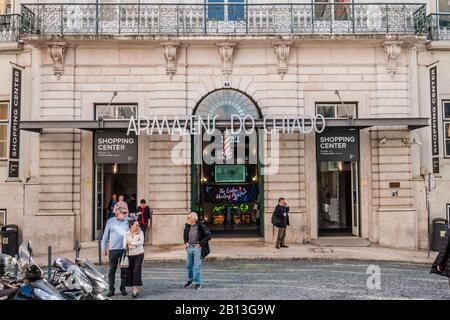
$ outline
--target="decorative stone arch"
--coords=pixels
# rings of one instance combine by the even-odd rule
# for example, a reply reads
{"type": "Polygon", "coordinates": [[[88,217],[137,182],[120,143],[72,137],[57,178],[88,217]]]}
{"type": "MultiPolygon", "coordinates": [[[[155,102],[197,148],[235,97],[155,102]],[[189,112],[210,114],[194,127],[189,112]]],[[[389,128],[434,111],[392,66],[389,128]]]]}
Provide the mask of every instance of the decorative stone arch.
{"type": "Polygon", "coordinates": [[[232,113],[243,117],[246,115],[250,115],[255,119],[262,119],[262,112],[258,105],[252,97],[240,90],[236,89],[220,88],[221,89],[216,89],[209,92],[201,98],[193,110],[193,115],[199,115],[203,117],[219,115],[218,120],[229,120],[232,113]]]}

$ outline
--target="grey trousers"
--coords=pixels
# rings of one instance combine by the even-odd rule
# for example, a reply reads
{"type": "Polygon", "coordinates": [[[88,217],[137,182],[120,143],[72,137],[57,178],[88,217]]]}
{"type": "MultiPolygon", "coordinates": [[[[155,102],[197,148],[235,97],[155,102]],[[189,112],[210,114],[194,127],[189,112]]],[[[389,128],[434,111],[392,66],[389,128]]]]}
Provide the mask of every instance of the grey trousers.
{"type": "Polygon", "coordinates": [[[278,233],[276,245],[277,248],[281,246],[285,246],[286,228],[286,227],[282,228],[278,228],[278,233]]]}

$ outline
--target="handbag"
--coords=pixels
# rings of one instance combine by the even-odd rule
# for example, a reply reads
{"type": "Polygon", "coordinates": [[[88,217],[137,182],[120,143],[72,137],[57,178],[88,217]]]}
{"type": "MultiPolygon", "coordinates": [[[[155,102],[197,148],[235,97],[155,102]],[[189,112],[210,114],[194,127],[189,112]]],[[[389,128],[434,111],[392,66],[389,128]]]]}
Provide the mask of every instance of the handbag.
{"type": "Polygon", "coordinates": [[[128,246],[124,251],[120,260],[120,268],[128,268],[129,266],[128,250],[128,246]]]}

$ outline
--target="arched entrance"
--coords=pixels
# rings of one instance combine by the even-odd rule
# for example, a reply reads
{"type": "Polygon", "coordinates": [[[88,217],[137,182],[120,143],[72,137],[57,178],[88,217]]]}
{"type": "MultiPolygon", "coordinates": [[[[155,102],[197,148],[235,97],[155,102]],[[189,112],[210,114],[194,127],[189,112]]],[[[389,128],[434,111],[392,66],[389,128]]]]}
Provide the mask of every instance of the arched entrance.
{"type": "Polygon", "coordinates": [[[209,93],[200,100],[194,110],[193,114],[204,118],[217,116],[216,120],[221,121],[221,126],[217,126],[214,135],[203,132],[202,136],[193,136],[191,148],[192,163],[191,180],[192,193],[191,200],[192,210],[197,211],[214,235],[249,236],[258,236],[263,235],[263,178],[260,174],[260,161],[258,161],[258,129],[250,134],[231,132],[231,116],[235,115],[242,119],[246,116],[250,116],[255,120],[263,118],[259,108],[252,98],[240,91],[232,89],[219,89],[209,93]]]}

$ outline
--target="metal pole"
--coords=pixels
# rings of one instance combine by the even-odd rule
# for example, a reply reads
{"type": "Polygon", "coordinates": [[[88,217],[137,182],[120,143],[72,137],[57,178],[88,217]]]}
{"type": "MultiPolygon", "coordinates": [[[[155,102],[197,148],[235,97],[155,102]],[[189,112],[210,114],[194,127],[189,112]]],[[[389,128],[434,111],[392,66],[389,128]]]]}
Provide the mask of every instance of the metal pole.
{"type": "Polygon", "coordinates": [[[427,211],[428,229],[428,258],[430,258],[430,252],[431,242],[430,225],[430,216],[431,210],[430,206],[431,206],[430,196],[430,192],[428,190],[427,193],[427,204],[428,206],[427,211]]]}
{"type": "Polygon", "coordinates": [[[48,265],[47,267],[48,271],[47,269],[48,274],[47,276],[48,280],[50,280],[51,274],[52,257],[52,246],[48,246],[48,265]]]}
{"type": "Polygon", "coordinates": [[[98,251],[99,265],[102,266],[102,255],[101,244],[101,240],[99,237],[98,242],[98,251]]]}

